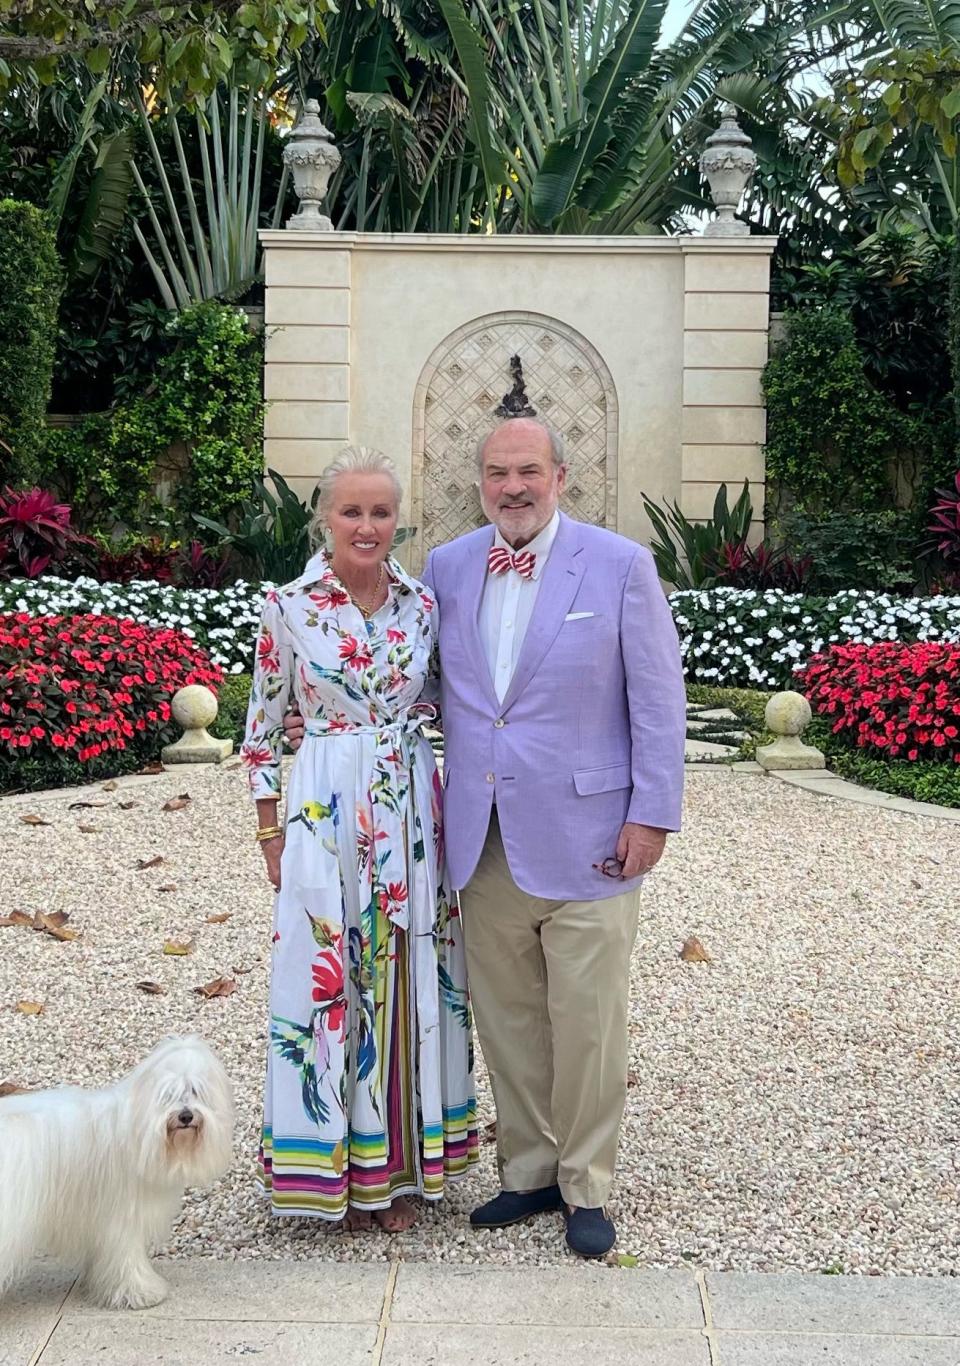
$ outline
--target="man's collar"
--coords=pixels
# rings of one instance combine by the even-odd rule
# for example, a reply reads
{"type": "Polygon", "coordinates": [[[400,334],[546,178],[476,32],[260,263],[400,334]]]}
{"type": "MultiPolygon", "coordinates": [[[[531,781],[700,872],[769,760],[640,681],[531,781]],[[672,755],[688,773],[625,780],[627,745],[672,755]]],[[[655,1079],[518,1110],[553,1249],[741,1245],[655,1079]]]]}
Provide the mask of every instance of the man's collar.
{"type": "MultiPolygon", "coordinates": [[[[532,540],[522,547],[523,552],[532,552],[536,557],[532,577],[535,581],[541,576],[560,525],[560,513],[556,509],[551,519],[532,540]]],[[[514,550],[503,537],[498,528],[495,527],[494,546],[502,547],[512,554],[514,550]]]]}

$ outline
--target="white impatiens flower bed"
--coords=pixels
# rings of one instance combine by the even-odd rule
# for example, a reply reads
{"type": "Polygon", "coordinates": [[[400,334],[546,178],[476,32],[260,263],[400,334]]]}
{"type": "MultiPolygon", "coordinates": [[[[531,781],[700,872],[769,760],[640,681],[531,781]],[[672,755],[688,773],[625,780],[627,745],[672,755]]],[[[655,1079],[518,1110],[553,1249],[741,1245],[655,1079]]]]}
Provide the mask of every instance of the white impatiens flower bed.
{"type": "MultiPolygon", "coordinates": [[[[929,640],[960,641],[960,597],[901,598],[881,593],[851,590],[820,598],[771,590],[762,592],[731,588],[674,592],[670,598],[689,682],[771,689],[789,684],[793,671],[831,643],[929,640]]],[[[141,623],[181,629],[206,649],[213,661],[230,673],[250,672],[263,595],[269,585],[240,581],[220,589],[183,589],[148,581],[104,585],[86,577],[74,581],[45,577],[0,584],[0,611],[24,611],[35,614],[91,612],[132,618],[141,623]]]]}
{"type": "Polygon", "coordinates": [[[776,590],[758,591],[722,587],[678,592],[669,596],[689,681],[724,686],[767,688],[789,685],[792,673],[813,655],[835,643],[874,644],[883,641],[960,641],[960,597],[903,598],[879,592],[848,590],[828,596],[815,597],[776,590]]]}
{"type": "Polygon", "coordinates": [[[269,585],[238,581],[227,587],[183,589],[149,580],[135,580],[125,584],[101,583],[88,577],[69,580],[46,576],[35,580],[17,580],[0,584],[0,611],[22,611],[35,615],[88,613],[130,618],[142,624],[179,629],[206,649],[212,661],[229,673],[250,672],[264,594],[269,585]]]}

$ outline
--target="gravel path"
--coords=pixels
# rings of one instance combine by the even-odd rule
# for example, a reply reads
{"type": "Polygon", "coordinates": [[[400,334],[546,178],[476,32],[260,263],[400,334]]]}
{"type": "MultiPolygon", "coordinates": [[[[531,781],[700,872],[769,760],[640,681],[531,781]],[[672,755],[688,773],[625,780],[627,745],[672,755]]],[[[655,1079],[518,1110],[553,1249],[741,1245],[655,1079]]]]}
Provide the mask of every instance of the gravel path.
{"type": "MultiPolygon", "coordinates": [[[[635,962],[630,1087],[614,1213],[620,1226],[619,1250],[652,1265],[698,1264],[711,1268],[960,1274],[960,951],[960,855],[956,827],[805,794],[764,778],[722,771],[688,774],[687,827],[647,886],[635,962]],[[710,964],[680,962],[679,945],[694,933],[715,959],[710,964]]],[[[237,1085],[240,1107],[235,1167],[214,1191],[189,1197],[168,1251],[181,1255],[379,1260],[392,1256],[492,1263],[554,1263],[566,1258],[559,1217],[480,1236],[465,1228],[465,1211],[495,1187],[492,1143],[483,1143],[481,1167],[439,1208],[429,1207],[412,1234],[349,1236],[311,1221],[269,1219],[253,1192],[252,1167],[260,1107],[270,897],[251,837],[253,819],[239,771],[232,765],[176,771],[78,795],[98,806],[68,810],[77,795],[0,801],[0,913],[67,911],[83,937],[64,943],[24,928],[0,928],[0,1079],[27,1085],[105,1082],[130,1065],[167,1030],[198,1030],[218,1047],[237,1085]],[[203,1000],[191,988],[222,975],[236,977],[237,991],[227,999],[203,1000]],[[196,936],[187,957],[163,956],[163,941],[196,936]],[[185,790],[193,798],[185,809],[164,813],[162,803],[185,790]],[[14,1008],[21,999],[44,1003],[43,1014],[27,1016],[14,1008]],[[161,983],[166,995],[145,996],[135,986],[142,979],[161,983]],[[135,864],[160,855],[164,862],[142,871],[135,864]],[[47,826],[24,824],[27,814],[41,815],[47,826]]],[[[493,1119],[485,1077],[480,1071],[481,1124],[493,1119]]]]}

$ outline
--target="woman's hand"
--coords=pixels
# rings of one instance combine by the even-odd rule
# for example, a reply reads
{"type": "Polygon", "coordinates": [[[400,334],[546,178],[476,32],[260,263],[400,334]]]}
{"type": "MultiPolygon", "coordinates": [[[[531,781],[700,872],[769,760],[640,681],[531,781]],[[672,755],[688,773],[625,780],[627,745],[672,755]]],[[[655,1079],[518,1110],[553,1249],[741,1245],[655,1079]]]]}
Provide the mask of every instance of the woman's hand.
{"type": "Polygon", "coordinates": [[[265,860],[268,879],[278,892],[281,886],[281,860],[285,841],[282,835],[269,840],[261,842],[260,846],[265,860]]]}

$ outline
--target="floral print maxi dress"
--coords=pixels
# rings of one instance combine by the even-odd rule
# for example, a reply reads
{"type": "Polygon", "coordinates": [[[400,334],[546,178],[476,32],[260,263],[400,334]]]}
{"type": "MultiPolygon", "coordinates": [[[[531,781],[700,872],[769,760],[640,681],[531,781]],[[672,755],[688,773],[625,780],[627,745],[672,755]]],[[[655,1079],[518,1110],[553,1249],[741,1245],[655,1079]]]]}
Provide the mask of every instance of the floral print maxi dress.
{"type": "Polygon", "coordinates": [[[288,777],[280,890],[275,899],[267,1072],[258,1176],[274,1212],[340,1220],[349,1205],[377,1210],[404,1193],[440,1199],[446,1177],[461,1175],[477,1158],[476,1109],[472,1075],[472,1030],[459,914],[445,881],[440,785],[430,743],[421,734],[435,710],[421,700],[437,631],[437,609],[431,594],[389,559],[390,592],[385,606],[366,622],[321,552],[298,580],[267,595],[259,635],[243,756],[254,798],[279,797],[282,717],[291,697],[298,701],[307,732],[288,777]]]}

